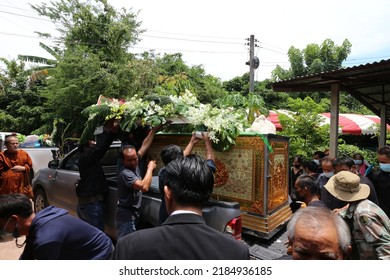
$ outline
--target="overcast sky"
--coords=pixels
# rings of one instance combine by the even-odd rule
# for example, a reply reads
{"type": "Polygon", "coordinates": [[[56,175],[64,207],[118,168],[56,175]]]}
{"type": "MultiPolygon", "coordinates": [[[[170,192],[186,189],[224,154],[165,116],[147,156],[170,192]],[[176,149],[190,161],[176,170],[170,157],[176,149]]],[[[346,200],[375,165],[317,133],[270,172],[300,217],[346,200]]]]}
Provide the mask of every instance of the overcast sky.
{"type": "MultiPolygon", "coordinates": [[[[291,45],[301,49],[312,43],[320,44],[326,39],[330,39],[340,46],[345,38],[352,43],[352,51],[344,66],[350,66],[374,62],[383,59],[390,59],[390,0],[373,0],[369,1],[355,0],[331,0],[325,1],[303,0],[195,0],[109,0],[109,3],[118,8],[124,7],[138,13],[138,21],[142,22],[141,28],[147,31],[141,36],[142,42],[135,46],[133,51],[140,52],[153,49],[157,54],[183,52],[183,59],[189,65],[202,65],[208,74],[227,80],[242,75],[250,69],[245,63],[249,58],[248,39],[252,33],[258,41],[255,54],[260,60],[260,65],[255,74],[255,79],[260,81],[270,77],[272,71],[278,64],[285,68],[289,67],[287,51],[291,45]]],[[[35,36],[34,31],[49,32],[53,30],[51,22],[40,17],[29,7],[28,3],[41,4],[43,0],[0,0],[0,57],[14,59],[19,54],[51,57],[39,45],[39,40],[49,45],[51,41],[43,41],[35,36]]]]}

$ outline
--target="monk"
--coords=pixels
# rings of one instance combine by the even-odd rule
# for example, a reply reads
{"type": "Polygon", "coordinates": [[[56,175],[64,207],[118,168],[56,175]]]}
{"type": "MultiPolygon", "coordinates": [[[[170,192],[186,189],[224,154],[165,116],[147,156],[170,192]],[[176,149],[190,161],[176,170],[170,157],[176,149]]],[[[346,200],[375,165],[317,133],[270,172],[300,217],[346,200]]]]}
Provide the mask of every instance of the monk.
{"type": "Polygon", "coordinates": [[[33,198],[33,193],[32,188],[30,182],[30,173],[32,169],[32,161],[30,157],[27,152],[18,149],[19,145],[19,141],[16,137],[12,135],[5,138],[5,144],[6,150],[0,154],[0,194],[19,193],[25,194],[32,198],[33,198]]]}

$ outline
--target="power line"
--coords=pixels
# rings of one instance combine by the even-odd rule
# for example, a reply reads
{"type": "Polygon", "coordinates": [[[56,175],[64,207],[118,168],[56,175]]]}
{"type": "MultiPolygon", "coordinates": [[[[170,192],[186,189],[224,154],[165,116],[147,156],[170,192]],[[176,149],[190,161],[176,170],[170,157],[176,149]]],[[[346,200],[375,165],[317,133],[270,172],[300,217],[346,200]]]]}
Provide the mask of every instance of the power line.
{"type": "Polygon", "coordinates": [[[273,45],[271,44],[269,44],[265,42],[260,41],[260,44],[267,45],[273,48],[278,49],[284,53],[287,53],[287,50],[284,49],[273,45]]]}
{"type": "MultiPolygon", "coordinates": [[[[152,50],[171,51],[182,52],[203,53],[226,54],[241,54],[248,53],[245,51],[218,51],[200,50],[178,49],[161,48],[145,47],[141,47],[135,46],[132,48],[137,49],[152,50]]],[[[348,59],[342,64],[354,64],[359,61],[371,60],[380,59],[385,59],[390,58],[390,55],[385,55],[383,56],[356,58],[348,59]]],[[[45,40],[49,40],[55,42],[58,40],[53,38],[48,38],[36,36],[19,34],[13,33],[0,32],[0,35],[13,36],[19,37],[36,39],[45,40]]],[[[275,61],[276,62],[268,61],[269,62],[262,61],[261,64],[263,66],[268,66],[264,64],[285,64],[289,62],[275,61]]],[[[267,48],[262,47],[258,47],[258,48],[276,52],[278,52],[267,48]]],[[[108,46],[103,44],[96,44],[90,43],[87,45],[93,45],[108,46]]],[[[285,53],[280,53],[283,54],[285,53]]]]}
{"type": "MultiPolygon", "coordinates": [[[[0,4],[0,7],[2,7],[14,9],[23,11],[32,12],[34,11],[26,9],[25,9],[17,7],[18,6],[13,6],[4,5],[0,4]]],[[[11,4],[12,5],[12,3],[11,3],[7,1],[5,1],[11,4]]]]}
{"type": "MultiPolygon", "coordinates": [[[[23,19],[18,19],[18,21],[16,22],[12,20],[17,18],[10,16],[5,16],[1,18],[3,19],[12,23],[12,24],[17,26],[21,28],[30,32],[31,32],[31,28],[34,27],[38,29],[40,28],[34,24],[30,21],[28,21],[22,18],[23,19]],[[27,24],[24,24],[25,23],[27,24]]],[[[46,22],[45,25],[47,25],[46,22]]]]}
{"type": "MultiPolygon", "coordinates": [[[[161,39],[172,40],[182,41],[195,42],[204,43],[225,44],[241,45],[244,43],[236,42],[219,41],[211,40],[204,40],[192,39],[184,38],[172,37],[158,36],[143,34],[141,34],[140,37],[145,37],[161,39]]],[[[153,32],[167,34],[178,35],[196,37],[210,38],[219,39],[237,40],[241,40],[243,39],[235,38],[222,37],[212,36],[205,36],[192,34],[176,33],[167,32],[159,31],[150,31],[153,32]]],[[[24,17],[32,19],[45,21],[52,22],[52,20],[30,16],[0,10],[0,13],[3,13],[17,16],[24,17]]],[[[285,55],[285,53],[280,52],[276,50],[273,50],[269,48],[261,47],[263,48],[270,51],[283,54],[285,55]]],[[[268,43],[263,43],[266,44],[268,43]]]]}
{"type": "Polygon", "coordinates": [[[140,37],[148,37],[162,39],[174,40],[183,41],[197,42],[206,43],[211,43],[224,44],[228,44],[243,45],[243,43],[229,42],[215,41],[205,40],[187,39],[183,38],[167,37],[160,36],[146,35],[141,34],[140,37]]]}
{"type": "Polygon", "coordinates": [[[12,33],[0,32],[0,35],[15,36],[17,37],[30,38],[36,39],[49,40],[55,41],[56,40],[52,38],[38,37],[40,36],[25,35],[12,33]]]}
{"type": "MultiPolygon", "coordinates": [[[[184,38],[172,37],[158,36],[143,34],[141,34],[140,37],[146,37],[160,39],[173,40],[195,42],[204,43],[227,44],[240,45],[244,43],[223,41],[207,40],[201,40],[184,38]]],[[[207,36],[192,34],[176,33],[172,32],[156,31],[149,31],[152,32],[184,36],[189,36],[193,37],[206,38],[233,40],[243,40],[239,38],[235,38],[212,36],[207,36]]],[[[167,49],[161,48],[160,50],[172,51],[176,51],[206,53],[224,53],[228,54],[241,53],[245,52],[230,52],[232,51],[224,52],[212,51],[200,50],[193,50],[167,49]]],[[[353,64],[357,61],[371,60],[376,59],[384,59],[390,57],[385,55],[380,57],[354,58],[347,59],[343,64],[353,64]]],[[[52,20],[48,19],[41,18],[0,10],[0,13],[8,14],[32,19],[37,20],[41,20],[47,22],[53,22],[52,20]]],[[[56,40],[42,37],[27,35],[23,35],[19,34],[11,33],[0,32],[0,34],[11,36],[15,36],[29,38],[34,38],[44,40],[56,40]]],[[[282,54],[287,56],[286,52],[277,51],[277,50],[261,46],[259,48],[273,52],[282,54]]],[[[284,50],[268,43],[262,42],[260,44],[265,44],[277,49],[284,50]]],[[[28,11],[28,10],[15,7],[15,8],[8,6],[4,5],[0,5],[0,6],[7,7],[15,9],[28,11]]],[[[155,49],[153,48],[142,48],[145,49],[155,49]]],[[[136,48],[143,49],[140,47],[134,47],[136,48]]]]}
{"type": "Polygon", "coordinates": [[[260,48],[273,52],[285,55],[287,55],[287,53],[281,52],[276,50],[268,49],[270,48],[261,47],[260,45],[260,48]]]}
{"type": "Polygon", "coordinates": [[[167,32],[163,31],[147,30],[147,32],[158,33],[167,34],[176,35],[185,36],[198,37],[209,38],[218,39],[235,40],[244,40],[241,38],[226,37],[214,36],[207,36],[203,35],[189,34],[181,33],[167,32]]]}
{"type": "MultiPolygon", "coordinates": [[[[204,53],[225,54],[240,54],[245,53],[247,52],[223,51],[219,51],[199,50],[193,50],[175,49],[159,48],[155,48],[139,47],[135,46],[131,48],[137,49],[152,50],[168,51],[183,52],[204,53]]],[[[50,38],[46,38],[37,36],[23,35],[11,33],[0,32],[0,35],[14,36],[28,38],[36,39],[49,40],[55,42],[56,40],[57,39],[50,38]]],[[[84,44],[92,46],[107,46],[109,45],[96,43],[97,44],[91,43],[84,43],[84,44]]]]}
{"type": "Polygon", "coordinates": [[[52,20],[48,19],[39,18],[31,16],[23,15],[15,13],[4,11],[0,10],[0,13],[8,14],[17,16],[24,17],[32,19],[40,20],[45,21],[52,22],[52,20]]]}
{"type": "Polygon", "coordinates": [[[152,50],[168,51],[183,52],[203,53],[224,54],[243,54],[247,52],[242,51],[242,52],[224,51],[215,51],[197,50],[191,50],[175,49],[157,48],[158,49],[154,48],[138,47],[134,46],[133,49],[137,49],[152,50]]]}

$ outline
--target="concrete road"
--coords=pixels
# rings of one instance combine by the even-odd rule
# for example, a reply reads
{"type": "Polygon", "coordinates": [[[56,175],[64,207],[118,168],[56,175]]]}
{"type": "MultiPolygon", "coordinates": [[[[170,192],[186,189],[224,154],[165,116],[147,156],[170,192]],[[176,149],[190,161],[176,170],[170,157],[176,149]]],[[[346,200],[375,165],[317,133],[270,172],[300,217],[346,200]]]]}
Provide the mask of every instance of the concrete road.
{"type": "MultiPolygon", "coordinates": [[[[22,248],[17,248],[15,242],[15,240],[10,240],[12,241],[4,242],[0,242],[0,260],[17,260],[20,258],[19,257],[23,251],[24,247],[22,248]]],[[[23,236],[22,238],[18,238],[19,243],[22,243],[24,240],[23,236]]]]}

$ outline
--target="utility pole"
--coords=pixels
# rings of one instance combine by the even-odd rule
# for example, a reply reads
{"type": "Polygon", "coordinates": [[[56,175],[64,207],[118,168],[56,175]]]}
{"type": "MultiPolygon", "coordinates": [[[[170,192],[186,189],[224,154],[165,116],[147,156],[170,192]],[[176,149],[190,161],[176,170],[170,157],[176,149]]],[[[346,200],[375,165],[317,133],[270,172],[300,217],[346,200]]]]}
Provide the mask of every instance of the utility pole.
{"type": "Polygon", "coordinates": [[[254,91],[254,73],[255,69],[257,69],[259,65],[259,60],[258,58],[254,56],[254,48],[258,46],[254,44],[259,41],[255,40],[255,39],[254,35],[250,35],[250,38],[246,40],[250,42],[245,45],[249,45],[250,49],[249,50],[249,61],[245,63],[247,64],[245,65],[249,65],[250,70],[249,73],[250,78],[249,85],[249,93],[253,93],[254,91]]]}

